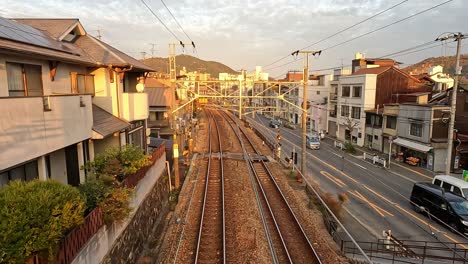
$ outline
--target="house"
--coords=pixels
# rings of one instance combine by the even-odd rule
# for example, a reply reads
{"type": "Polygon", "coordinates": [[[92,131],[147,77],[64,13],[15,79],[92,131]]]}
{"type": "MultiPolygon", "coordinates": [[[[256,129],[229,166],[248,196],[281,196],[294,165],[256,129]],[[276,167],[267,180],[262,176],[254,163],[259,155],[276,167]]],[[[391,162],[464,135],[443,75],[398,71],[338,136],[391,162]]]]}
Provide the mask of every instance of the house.
{"type": "Polygon", "coordinates": [[[342,140],[349,140],[360,147],[369,146],[381,151],[383,144],[382,130],[375,131],[375,124],[382,125],[381,117],[366,118],[374,112],[380,115],[378,111],[384,104],[401,102],[400,97],[409,94],[419,92],[430,92],[433,88],[426,82],[418,79],[402,71],[397,68],[398,62],[389,59],[367,60],[358,57],[353,62],[354,68],[354,72],[350,75],[340,77],[338,86],[337,107],[338,116],[337,121],[337,128],[336,137],[342,140]],[[372,62],[370,68],[365,65],[369,62],[372,62]],[[365,130],[368,126],[371,130],[365,130]]]}
{"type": "Polygon", "coordinates": [[[412,103],[399,104],[397,125],[398,127],[397,138],[392,141],[396,146],[396,151],[403,154],[403,158],[414,157],[420,161],[415,164],[421,166],[433,171],[438,172],[445,171],[445,167],[447,150],[448,122],[449,120],[450,106],[433,103],[424,104],[412,103]]]}
{"type": "MultiPolygon", "coordinates": [[[[90,85],[94,82],[94,90],[92,103],[100,109],[98,112],[93,112],[93,134],[90,146],[97,154],[110,147],[116,147],[131,144],[145,150],[147,145],[146,132],[146,120],[148,116],[148,97],[146,93],[138,93],[136,88],[139,83],[143,84],[147,73],[154,70],[148,66],[98,39],[88,34],[78,19],[14,19],[16,21],[40,30],[60,42],[66,42],[85,53],[93,65],[89,67],[82,73],[74,73],[69,76],[79,85],[90,85]],[[128,122],[128,126],[123,126],[122,120],[128,122]],[[103,113],[103,109],[107,114],[103,113]]],[[[71,87],[75,90],[84,89],[79,87],[71,87]]]]}
{"type": "Polygon", "coordinates": [[[109,147],[133,144],[146,151],[146,120],[148,116],[148,99],[146,93],[137,93],[137,84],[141,89],[146,74],[151,68],[99,40],[88,35],[78,19],[10,19],[0,18],[0,83],[0,109],[3,113],[0,117],[0,186],[14,179],[54,179],[65,184],[77,185],[85,181],[85,171],[80,169],[86,162],[94,159],[94,155],[103,151],[109,147]]]}
{"type": "Polygon", "coordinates": [[[18,22],[0,17],[0,113],[0,182],[0,188],[12,180],[53,179],[66,184],[77,185],[85,180],[84,172],[79,169],[92,154],[89,148],[89,141],[92,137],[93,115],[92,110],[93,76],[88,74],[88,67],[94,67],[95,63],[85,52],[71,43],[58,40],[35,28],[18,22]],[[82,79],[91,80],[88,86],[71,77],[73,72],[82,79]]]}

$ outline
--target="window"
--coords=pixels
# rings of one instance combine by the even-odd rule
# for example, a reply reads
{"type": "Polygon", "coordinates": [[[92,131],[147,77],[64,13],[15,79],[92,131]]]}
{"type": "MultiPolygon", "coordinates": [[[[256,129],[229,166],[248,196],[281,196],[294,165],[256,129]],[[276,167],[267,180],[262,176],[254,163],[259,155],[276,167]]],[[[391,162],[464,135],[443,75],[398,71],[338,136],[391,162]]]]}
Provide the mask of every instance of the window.
{"type": "Polygon", "coordinates": [[[354,107],[353,105],[352,110],[351,117],[355,119],[360,119],[360,111],[361,111],[360,107],[354,107]]]}
{"type": "Polygon", "coordinates": [[[362,87],[360,86],[353,86],[353,97],[361,97],[362,87]]]}
{"type": "Polygon", "coordinates": [[[450,192],[452,185],[446,182],[443,182],[442,187],[445,191],[450,192]]]}
{"type": "Polygon", "coordinates": [[[453,193],[459,196],[463,196],[462,195],[460,188],[459,188],[455,186],[453,188],[453,193]]]}
{"type": "Polygon", "coordinates": [[[343,86],[342,89],[342,97],[349,97],[350,95],[350,86],[343,86]]]}
{"type": "Polygon", "coordinates": [[[79,74],[75,72],[71,72],[70,74],[71,84],[71,89],[73,94],[90,94],[94,95],[95,93],[94,79],[94,75],[84,74],[79,74]]]}
{"type": "Polygon", "coordinates": [[[14,63],[7,62],[6,65],[8,86],[9,96],[43,96],[42,76],[41,65],[34,65],[14,63]]]}
{"type": "Polygon", "coordinates": [[[349,115],[349,106],[344,105],[342,106],[341,107],[341,116],[346,117],[350,116],[349,115]]]}
{"type": "Polygon", "coordinates": [[[319,95],[320,95],[320,91],[316,91],[316,94],[319,95]]]}
{"type": "Polygon", "coordinates": [[[441,180],[437,179],[434,181],[434,183],[435,185],[440,186],[441,184],[441,180]]]}
{"type": "Polygon", "coordinates": [[[4,172],[0,173],[0,188],[3,187],[11,181],[16,180],[29,181],[38,178],[38,165],[36,160],[29,162],[4,172]]]}
{"type": "Polygon", "coordinates": [[[391,129],[396,129],[397,117],[393,116],[387,116],[386,121],[386,128],[391,129]]]}
{"type": "Polygon", "coordinates": [[[416,123],[411,123],[410,126],[410,135],[418,137],[422,137],[422,131],[423,127],[422,124],[416,123]]]}
{"type": "Polygon", "coordinates": [[[377,140],[379,139],[378,135],[374,135],[374,139],[377,140]]]}

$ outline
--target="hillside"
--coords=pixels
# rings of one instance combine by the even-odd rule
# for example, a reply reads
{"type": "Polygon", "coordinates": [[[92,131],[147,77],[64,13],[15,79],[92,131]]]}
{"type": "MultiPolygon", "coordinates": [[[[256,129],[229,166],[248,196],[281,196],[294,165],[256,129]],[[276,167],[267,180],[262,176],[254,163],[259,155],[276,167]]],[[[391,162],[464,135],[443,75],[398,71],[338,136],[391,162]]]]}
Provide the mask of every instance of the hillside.
{"type": "MultiPolygon", "coordinates": [[[[434,66],[439,65],[443,66],[445,72],[449,73],[453,77],[455,73],[455,64],[456,60],[455,56],[444,56],[440,57],[434,57],[428,58],[422,61],[402,69],[412,74],[417,74],[426,73],[430,67],[434,66]]],[[[468,54],[466,54],[461,56],[460,65],[462,65],[462,72],[461,83],[468,83],[468,54]]]]}
{"type": "MultiPolygon", "coordinates": [[[[204,73],[209,73],[213,77],[218,77],[219,73],[223,72],[232,73],[238,73],[231,68],[221,63],[214,61],[205,61],[189,55],[177,55],[176,58],[177,75],[182,68],[185,67],[187,71],[198,71],[204,73]]],[[[154,68],[159,72],[164,73],[168,73],[168,58],[155,57],[141,60],[144,63],[154,68]]]]}

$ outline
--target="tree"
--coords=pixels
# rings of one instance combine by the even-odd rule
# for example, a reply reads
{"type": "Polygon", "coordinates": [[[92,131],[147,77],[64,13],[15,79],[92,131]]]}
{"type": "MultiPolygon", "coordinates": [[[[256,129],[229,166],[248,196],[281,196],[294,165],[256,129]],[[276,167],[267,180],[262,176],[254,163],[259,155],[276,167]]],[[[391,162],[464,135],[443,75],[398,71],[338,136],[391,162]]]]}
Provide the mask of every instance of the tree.
{"type": "Polygon", "coordinates": [[[346,118],[345,116],[344,124],[347,130],[349,131],[350,135],[349,141],[352,142],[352,131],[357,127],[360,125],[360,121],[349,117],[348,115],[346,118]]]}
{"type": "Polygon", "coordinates": [[[55,252],[59,245],[60,241],[66,234],[69,231],[83,222],[83,215],[85,208],[85,201],[76,188],[53,181],[43,181],[36,180],[28,182],[18,181],[11,182],[0,191],[0,263],[25,263],[28,258],[34,254],[48,255],[50,261],[55,256],[55,252]]]}

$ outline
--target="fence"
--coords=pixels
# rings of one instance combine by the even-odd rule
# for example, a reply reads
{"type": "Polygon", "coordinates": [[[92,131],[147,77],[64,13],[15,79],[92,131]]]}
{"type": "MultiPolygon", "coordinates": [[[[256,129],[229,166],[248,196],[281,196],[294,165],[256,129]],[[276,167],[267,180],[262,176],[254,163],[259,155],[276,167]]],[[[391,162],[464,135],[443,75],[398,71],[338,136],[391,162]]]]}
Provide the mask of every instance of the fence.
{"type": "Polygon", "coordinates": [[[67,264],[72,262],[75,257],[81,249],[88,241],[103,225],[102,214],[101,208],[97,207],[86,216],[84,223],[71,231],[62,241],[60,245],[59,252],[55,263],[63,264],[67,264]]]}
{"type": "Polygon", "coordinates": [[[150,165],[146,166],[147,167],[142,168],[135,173],[127,175],[125,179],[122,181],[121,186],[127,187],[128,188],[132,188],[136,186],[141,179],[145,176],[148,171],[158,159],[162,157],[165,152],[165,144],[163,143],[156,149],[155,149],[151,155],[150,161],[151,161],[150,165]]]}

